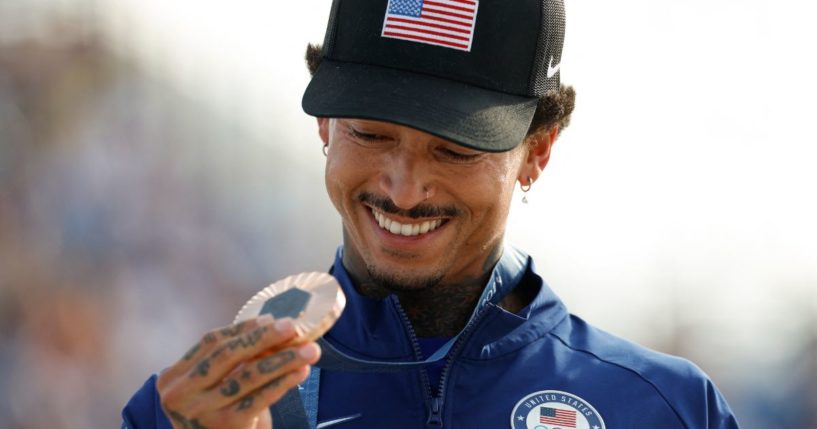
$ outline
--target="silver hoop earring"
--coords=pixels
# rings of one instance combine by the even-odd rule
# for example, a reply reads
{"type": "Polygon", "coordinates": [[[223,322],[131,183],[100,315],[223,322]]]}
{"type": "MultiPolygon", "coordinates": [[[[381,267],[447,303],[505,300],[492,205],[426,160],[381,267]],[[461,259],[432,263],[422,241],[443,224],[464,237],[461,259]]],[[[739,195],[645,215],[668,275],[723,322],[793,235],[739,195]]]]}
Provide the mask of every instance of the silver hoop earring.
{"type": "Polygon", "coordinates": [[[328,156],[328,144],[324,144],[322,150],[323,153],[325,157],[328,156]]]}
{"type": "Polygon", "coordinates": [[[527,194],[530,189],[531,189],[532,185],[532,180],[530,176],[527,177],[528,181],[527,185],[524,185],[520,183],[520,188],[523,192],[522,203],[526,204],[528,203],[527,194]]]}

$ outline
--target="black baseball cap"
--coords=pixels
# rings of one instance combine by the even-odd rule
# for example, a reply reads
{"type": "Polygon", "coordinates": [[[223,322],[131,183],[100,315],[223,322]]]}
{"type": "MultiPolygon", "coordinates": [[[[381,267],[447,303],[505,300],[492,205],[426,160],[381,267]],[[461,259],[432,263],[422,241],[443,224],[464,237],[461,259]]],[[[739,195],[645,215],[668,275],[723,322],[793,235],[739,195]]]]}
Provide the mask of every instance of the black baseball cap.
{"type": "Polygon", "coordinates": [[[334,0],[324,41],[321,62],[303,96],[302,107],[307,114],[319,117],[359,118],[385,121],[412,127],[467,147],[485,151],[498,152],[510,150],[523,141],[529,128],[540,96],[551,90],[558,90],[565,18],[563,0],[334,0]]]}

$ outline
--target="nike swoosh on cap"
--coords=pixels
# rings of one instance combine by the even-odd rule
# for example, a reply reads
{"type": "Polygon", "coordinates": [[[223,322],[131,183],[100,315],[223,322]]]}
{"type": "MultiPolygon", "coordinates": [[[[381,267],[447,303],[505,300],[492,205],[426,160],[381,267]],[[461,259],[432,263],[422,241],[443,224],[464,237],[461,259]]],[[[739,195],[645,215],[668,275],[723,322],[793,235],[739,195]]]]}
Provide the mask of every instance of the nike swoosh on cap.
{"type": "Polygon", "coordinates": [[[331,420],[324,421],[317,424],[316,429],[320,429],[325,428],[360,418],[363,414],[358,414],[354,415],[331,420]]]}
{"type": "Polygon", "coordinates": [[[558,64],[554,67],[552,67],[553,57],[551,56],[548,66],[547,73],[547,78],[552,78],[560,69],[561,63],[558,64]]]}

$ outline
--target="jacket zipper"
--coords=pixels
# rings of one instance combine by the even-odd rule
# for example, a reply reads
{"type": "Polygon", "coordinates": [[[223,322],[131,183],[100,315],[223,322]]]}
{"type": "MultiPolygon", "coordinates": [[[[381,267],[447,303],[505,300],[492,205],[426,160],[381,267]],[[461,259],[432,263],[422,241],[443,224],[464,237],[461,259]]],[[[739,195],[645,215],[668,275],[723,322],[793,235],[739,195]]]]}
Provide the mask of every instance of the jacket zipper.
{"type": "MultiPolygon", "coordinates": [[[[402,320],[409,337],[413,350],[415,358],[418,361],[423,359],[422,352],[414,329],[397,296],[392,294],[393,301],[398,312],[402,320]]],[[[421,382],[426,402],[429,408],[429,418],[426,424],[434,424],[442,427],[442,422],[439,416],[439,412],[434,412],[433,398],[432,397],[429,377],[425,367],[420,367],[421,382]],[[436,419],[439,423],[432,423],[432,417],[436,415],[436,419]]],[[[441,400],[438,409],[441,409],[441,400]]]]}
{"type": "Polygon", "coordinates": [[[446,363],[441,373],[440,382],[438,389],[438,396],[433,398],[432,407],[432,414],[429,418],[430,423],[434,417],[434,421],[439,421],[438,425],[442,428],[442,411],[443,403],[446,393],[447,380],[455,358],[459,353],[470,336],[471,332],[478,323],[485,311],[485,308],[482,308],[465,327],[453,345],[446,359],[446,363]]]}
{"type": "MultiPolygon", "coordinates": [[[[427,371],[424,367],[419,367],[424,392],[428,406],[428,418],[426,422],[427,426],[443,427],[442,412],[446,390],[447,379],[455,356],[459,353],[474,327],[481,318],[485,311],[483,307],[465,327],[453,345],[446,359],[446,363],[441,373],[440,382],[437,396],[432,396],[430,382],[427,371]]],[[[410,321],[404,310],[400,304],[397,296],[393,295],[395,305],[402,319],[410,338],[416,359],[420,361],[423,357],[416,334],[410,321]]]]}

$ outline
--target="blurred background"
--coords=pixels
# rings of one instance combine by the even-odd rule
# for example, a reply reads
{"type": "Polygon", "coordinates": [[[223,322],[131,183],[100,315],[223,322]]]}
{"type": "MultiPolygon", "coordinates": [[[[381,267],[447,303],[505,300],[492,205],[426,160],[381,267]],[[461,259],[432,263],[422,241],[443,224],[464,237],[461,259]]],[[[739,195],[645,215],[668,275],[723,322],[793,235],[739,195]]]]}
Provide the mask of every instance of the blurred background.
{"type": "MultiPolygon", "coordinates": [[[[9,429],[118,427],[120,408],[150,374],[170,364],[208,329],[229,323],[244,301],[271,281],[296,272],[327,269],[340,239],[339,219],[324,193],[321,146],[313,121],[300,110],[300,95],[309,78],[302,57],[307,42],[322,42],[330,0],[304,2],[179,0],[0,0],[0,398],[0,427],[9,429]]],[[[534,254],[541,272],[574,313],[607,330],[663,351],[689,357],[710,374],[726,395],[744,428],[817,428],[817,214],[814,121],[817,91],[812,22],[817,7],[805,2],[760,0],[566,0],[568,27],[561,79],[577,88],[578,100],[573,122],[560,138],[543,179],[536,183],[525,206],[515,197],[507,239],[534,254]]]]}

